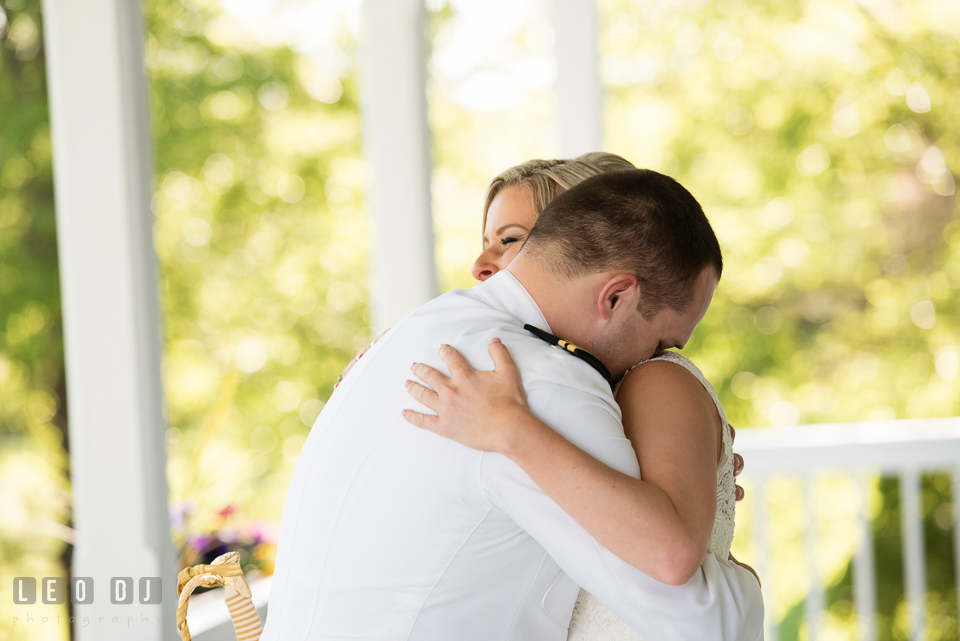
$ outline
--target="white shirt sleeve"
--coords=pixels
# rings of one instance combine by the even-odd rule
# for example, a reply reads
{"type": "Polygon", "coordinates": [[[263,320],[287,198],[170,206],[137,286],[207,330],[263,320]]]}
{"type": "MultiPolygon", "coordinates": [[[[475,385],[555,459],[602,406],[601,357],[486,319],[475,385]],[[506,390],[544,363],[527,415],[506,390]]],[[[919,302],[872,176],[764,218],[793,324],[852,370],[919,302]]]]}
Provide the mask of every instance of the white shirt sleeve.
{"type": "MultiPolygon", "coordinates": [[[[513,462],[500,454],[486,453],[483,458],[480,481],[488,499],[538,542],[573,581],[595,596],[642,637],[659,641],[714,639],[724,641],[755,641],[763,638],[763,605],[759,586],[754,576],[736,564],[708,552],[698,573],[683,586],[673,586],[657,581],[625,562],[602,546],[533,483],[529,476],[513,462]]],[[[624,435],[617,408],[591,392],[572,385],[534,381],[525,384],[529,404],[533,413],[578,446],[615,469],[639,478],[639,467],[632,447],[624,435]]]]}

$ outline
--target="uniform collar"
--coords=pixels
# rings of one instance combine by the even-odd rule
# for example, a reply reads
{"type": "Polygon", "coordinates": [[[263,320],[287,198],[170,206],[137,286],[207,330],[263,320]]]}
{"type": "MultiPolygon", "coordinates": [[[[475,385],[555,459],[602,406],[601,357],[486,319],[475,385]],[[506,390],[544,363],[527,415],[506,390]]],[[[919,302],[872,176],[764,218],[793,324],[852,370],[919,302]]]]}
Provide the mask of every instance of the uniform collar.
{"type": "Polygon", "coordinates": [[[608,383],[611,379],[611,375],[609,371],[597,357],[583,349],[542,329],[530,324],[526,324],[524,328],[540,339],[550,344],[570,353],[586,362],[598,372],[608,383]]]}
{"type": "Polygon", "coordinates": [[[520,320],[520,324],[530,324],[542,328],[548,332],[552,331],[547,321],[539,307],[529,292],[512,273],[505,269],[471,288],[479,294],[493,307],[509,314],[520,320]]]}

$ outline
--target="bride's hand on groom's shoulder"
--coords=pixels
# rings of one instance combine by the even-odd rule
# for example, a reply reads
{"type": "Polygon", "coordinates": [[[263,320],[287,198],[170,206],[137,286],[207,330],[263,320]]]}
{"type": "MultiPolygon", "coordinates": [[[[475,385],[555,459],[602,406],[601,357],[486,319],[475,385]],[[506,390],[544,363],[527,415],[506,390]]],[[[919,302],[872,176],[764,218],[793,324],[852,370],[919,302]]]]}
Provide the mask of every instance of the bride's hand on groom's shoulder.
{"type": "Polygon", "coordinates": [[[439,355],[453,376],[448,377],[432,367],[415,362],[410,369],[426,386],[411,380],[406,381],[407,392],[415,399],[434,412],[436,416],[403,409],[403,416],[411,424],[433,432],[475,449],[503,453],[509,446],[510,432],[518,423],[521,416],[529,413],[519,373],[507,349],[497,338],[492,338],[487,349],[496,368],[492,371],[479,371],[473,368],[456,349],[448,345],[441,345],[439,355]]]}

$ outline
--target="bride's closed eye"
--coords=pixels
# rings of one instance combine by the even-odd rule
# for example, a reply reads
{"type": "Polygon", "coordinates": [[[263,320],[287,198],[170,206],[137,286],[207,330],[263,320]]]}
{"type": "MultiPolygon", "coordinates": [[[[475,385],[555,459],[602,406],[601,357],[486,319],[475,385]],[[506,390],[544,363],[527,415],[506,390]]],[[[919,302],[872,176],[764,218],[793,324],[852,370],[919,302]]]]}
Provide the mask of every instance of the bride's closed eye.
{"type": "Polygon", "coordinates": [[[512,243],[520,241],[521,237],[514,236],[510,236],[504,238],[500,240],[501,247],[505,247],[512,243]]]}

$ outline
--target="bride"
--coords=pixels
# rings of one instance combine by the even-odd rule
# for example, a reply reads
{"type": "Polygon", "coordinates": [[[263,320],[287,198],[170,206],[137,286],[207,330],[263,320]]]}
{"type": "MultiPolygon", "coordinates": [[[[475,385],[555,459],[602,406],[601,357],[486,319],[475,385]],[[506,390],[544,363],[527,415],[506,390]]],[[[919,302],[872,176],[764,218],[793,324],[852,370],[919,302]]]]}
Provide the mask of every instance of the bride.
{"type": "MultiPolygon", "coordinates": [[[[544,492],[607,549],[655,579],[677,585],[687,582],[698,570],[707,550],[728,559],[734,530],[734,508],[743,491],[734,482],[743,460],[732,452],[733,430],[728,423],[714,389],[690,360],[665,349],[684,345],[659,345],[652,357],[634,366],[615,385],[613,392],[622,411],[624,432],[634,447],[644,477],[641,481],[611,469],[561,437],[527,410],[521,380],[504,345],[493,344],[490,351],[497,369],[491,372],[477,372],[453,349],[441,352],[453,379],[425,365],[414,365],[413,372],[432,389],[408,381],[408,392],[439,416],[404,412],[407,421],[477,449],[501,452],[522,468],[544,492]]],[[[488,190],[484,214],[483,251],[473,266],[473,276],[482,282],[503,268],[516,256],[540,212],[556,196],[594,174],[634,167],[627,160],[613,154],[591,153],[568,161],[535,160],[510,169],[493,180],[488,190]]],[[[570,624],[568,641],[630,641],[640,638],[593,596],[581,589],[570,624]]],[[[344,375],[367,350],[367,345],[348,366],[344,375]]]]}

